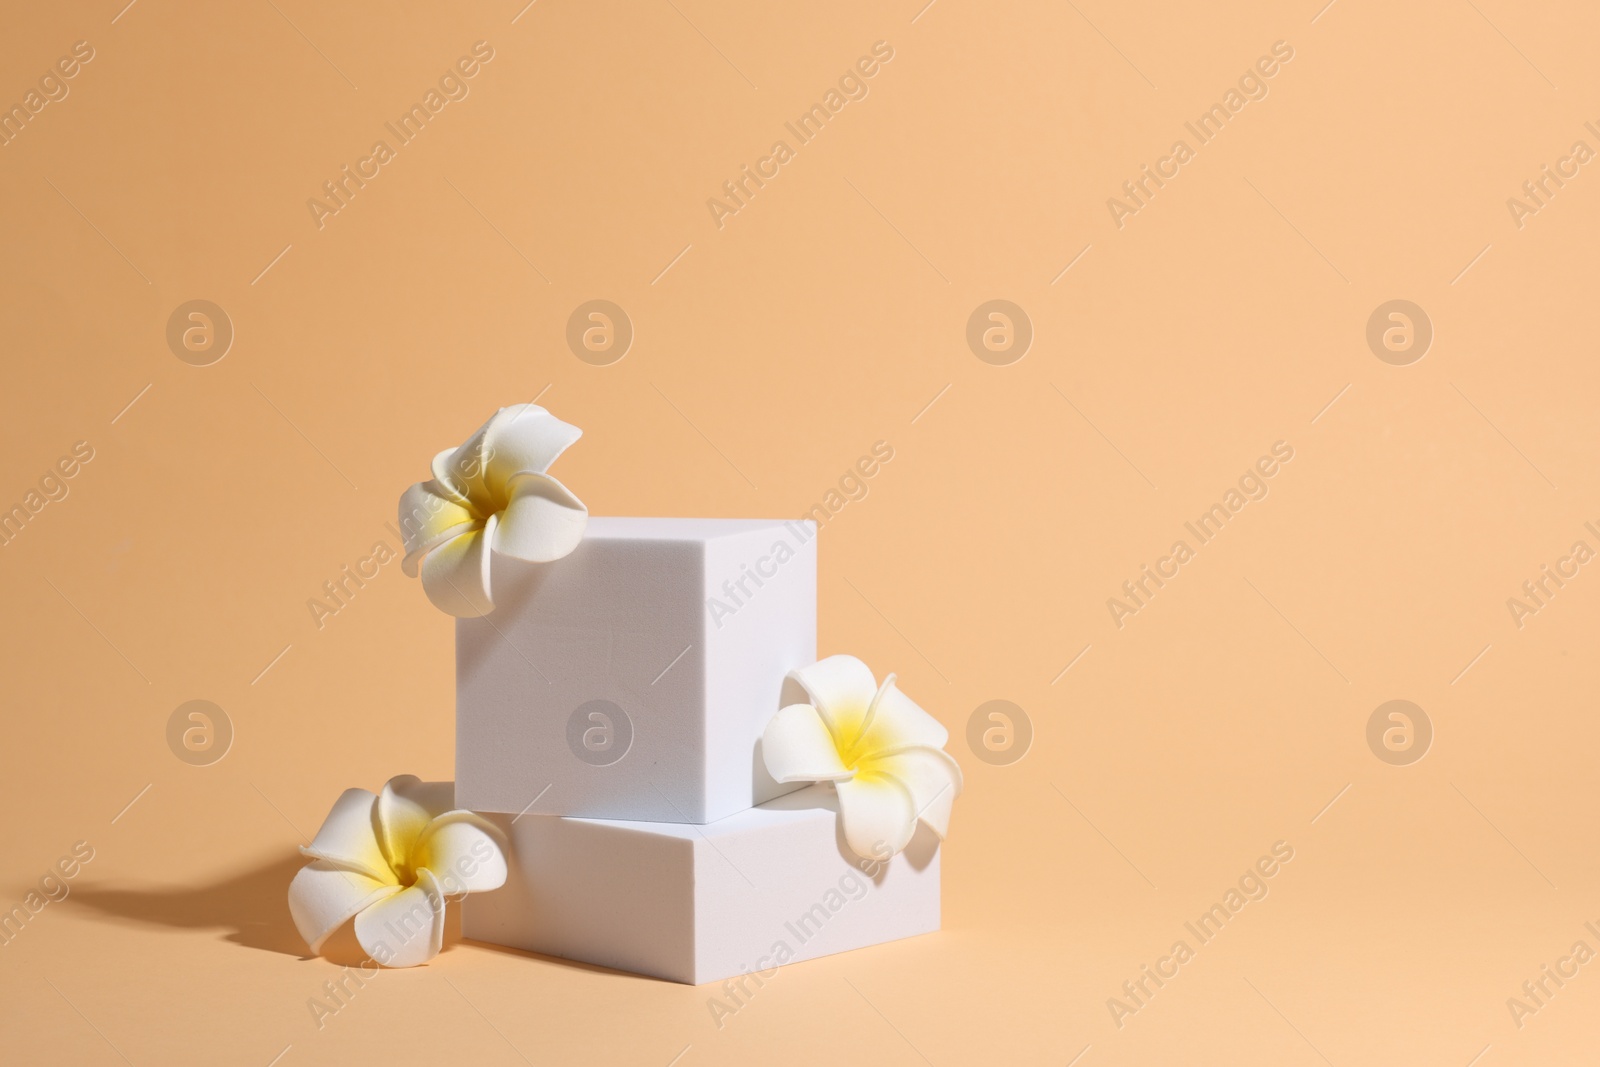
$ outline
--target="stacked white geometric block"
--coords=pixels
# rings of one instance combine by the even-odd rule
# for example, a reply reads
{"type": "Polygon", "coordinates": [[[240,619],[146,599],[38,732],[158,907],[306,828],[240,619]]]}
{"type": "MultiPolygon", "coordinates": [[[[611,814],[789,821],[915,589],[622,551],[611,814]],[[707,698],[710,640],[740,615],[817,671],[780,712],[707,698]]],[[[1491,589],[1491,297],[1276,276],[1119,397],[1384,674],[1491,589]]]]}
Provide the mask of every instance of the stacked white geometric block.
{"type": "Polygon", "coordinates": [[[540,565],[497,556],[494,562],[494,612],[457,622],[457,803],[470,810],[705,824],[795,789],[772,782],[756,750],[763,729],[781,704],[785,673],[816,661],[816,534],[812,523],[747,520],[591,518],[583,540],[569,556],[540,565]]]}
{"type": "Polygon", "coordinates": [[[512,861],[506,886],[466,900],[462,928],[465,937],[692,984],[701,984],[753,972],[768,974],[776,966],[937,930],[940,919],[938,838],[923,826],[906,850],[886,862],[854,856],[837,835],[837,796],[825,785],[814,785],[709,825],[491,815],[509,837],[512,861]]]}
{"type": "Polygon", "coordinates": [[[891,859],[855,856],[842,844],[832,788],[779,785],[766,772],[759,745],[765,727],[781,705],[807,700],[786,674],[816,661],[816,532],[813,523],[797,521],[591,518],[583,542],[566,558],[540,565],[495,557],[493,613],[457,622],[457,804],[493,816],[507,832],[512,872],[505,888],[464,901],[463,934],[471,938],[697,984],[764,968],[783,927],[843,879],[861,879],[865,891],[818,934],[794,945],[788,959],[802,959],[937,929],[940,891],[936,839],[924,829],[906,852],[891,859]]]}

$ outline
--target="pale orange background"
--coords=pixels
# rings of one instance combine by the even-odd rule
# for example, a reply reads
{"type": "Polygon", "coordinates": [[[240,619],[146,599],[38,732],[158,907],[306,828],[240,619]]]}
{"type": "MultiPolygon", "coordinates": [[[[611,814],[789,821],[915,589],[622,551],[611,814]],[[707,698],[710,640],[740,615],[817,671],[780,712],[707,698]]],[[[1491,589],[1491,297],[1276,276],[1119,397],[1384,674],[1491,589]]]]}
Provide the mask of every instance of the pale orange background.
{"type": "Polygon", "coordinates": [[[1593,6],[1472,2],[1156,4],[719,4],[700,1],[349,4],[12,3],[0,42],[0,100],[17,99],[81,38],[97,55],[0,156],[4,222],[0,503],[9,508],[79,439],[96,456],[0,555],[5,614],[1,885],[7,907],[79,839],[97,850],[65,903],[49,905],[0,955],[0,1060],[22,1063],[675,1063],[1504,1064],[1591,1063],[1600,1040],[1600,963],[1591,963],[1519,1030],[1505,1003],[1600,920],[1595,819],[1597,575],[1592,564],[1519,630],[1505,602],[1600,520],[1593,308],[1600,180],[1592,163],[1519,230],[1505,202],[1600,120],[1593,6]],[[301,844],[345,786],[452,774],[453,626],[393,564],[318,631],[305,602],[386,534],[398,494],[498,406],[535,397],[586,432],[556,471],[600,515],[798,516],[881,438],[896,456],[822,533],[819,648],[860,654],[948,724],[967,777],[946,851],[943,932],[788,968],[719,1031],[702,990],[461,942],[417,971],[383,973],[319,1031],[306,1004],[337,967],[302,957],[283,899],[301,844]],[[1296,450],[1270,487],[1120,631],[1104,604],[1279,439],[1296,450]],[[1270,888],[1120,1029],[1105,1004],[1278,839],[1296,850],[1270,888]],[[413,143],[319,231],[305,204],[480,39],[495,57],[413,143]],[[833,122],[720,230],[705,204],[880,39],[895,55],[833,122]],[[1281,39],[1295,58],[1121,230],[1105,203],[1281,39]],[[167,716],[197,697],[223,706],[238,734],[221,763],[192,768],[167,750],[167,716]],[[580,363],[563,339],[571,310],[598,297],[625,307],[637,339],[615,366],[580,363]],[[1390,767],[1366,747],[1367,716],[1393,697],[1424,707],[1437,734],[1422,762],[1390,767]],[[220,363],[194,368],[167,350],[167,316],[197,297],[224,307],[237,337],[220,363]],[[994,297],[1021,304],[1037,332],[1025,359],[991,367],[965,345],[968,314],[994,297]],[[1420,363],[1391,367],[1366,347],[1367,316],[1394,297],[1421,304],[1437,334],[1420,363]],[[965,747],[972,709],[999,697],[1025,708],[1037,735],[1020,763],[987,766],[965,747]]]}

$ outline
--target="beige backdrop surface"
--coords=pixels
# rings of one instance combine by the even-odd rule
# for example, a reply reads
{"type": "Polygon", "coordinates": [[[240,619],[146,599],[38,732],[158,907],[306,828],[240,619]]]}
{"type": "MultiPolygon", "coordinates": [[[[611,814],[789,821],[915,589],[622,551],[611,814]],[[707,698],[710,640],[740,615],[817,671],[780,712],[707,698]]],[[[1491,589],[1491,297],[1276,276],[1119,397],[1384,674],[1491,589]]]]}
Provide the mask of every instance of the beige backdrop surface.
{"type": "Polygon", "coordinates": [[[1596,862],[1596,607],[1600,597],[1594,241],[1600,221],[1600,13],[1580,2],[1236,3],[1197,12],[1159,3],[746,5],[680,0],[349,4],[98,2],[8,6],[0,39],[0,183],[6,250],[0,261],[0,509],[24,508],[0,551],[5,626],[0,903],[9,909],[66,856],[71,888],[0,947],[0,1058],[17,1063],[914,1063],[1480,1065],[1592,1063],[1600,1032],[1600,868],[1596,862]],[[307,1005],[339,968],[304,956],[283,902],[296,854],[343,787],[452,774],[453,628],[393,562],[319,627],[306,602],[384,541],[398,494],[499,405],[535,398],[587,432],[558,471],[598,515],[800,516],[881,440],[895,455],[826,525],[821,539],[820,650],[858,653],[946,723],[968,779],[947,846],[942,933],[787,968],[719,1028],[700,990],[457,941],[425,969],[380,974],[319,1027],[307,1005]],[[168,718],[191,699],[219,705],[235,732],[225,759],[195,767],[168,747],[168,718]],[[621,307],[634,336],[621,360],[595,366],[568,347],[568,318],[592,299],[621,307]],[[1185,929],[1277,846],[1293,856],[1209,943],[1185,929]],[[975,708],[1010,700],[1013,747],[979,758],[966,739],[975,708]],[[409,143],[388,130],[465,56],[471,60],[409,143]],[[1410,734],[1369,743],[1368,720],[1388,700],[1411,701],[1410,734]],[[1124,992],[1182,939],[1194,953],[1153,995],[1124,992]],[[208,300],[213,334],[169,344],[168,319],[208,300]],[[1228,523],[1205,543],[1184,525],[1232,501],[1228,523]],[[803,143],[785,124],[832,102],[823,130],[803,143]]]}

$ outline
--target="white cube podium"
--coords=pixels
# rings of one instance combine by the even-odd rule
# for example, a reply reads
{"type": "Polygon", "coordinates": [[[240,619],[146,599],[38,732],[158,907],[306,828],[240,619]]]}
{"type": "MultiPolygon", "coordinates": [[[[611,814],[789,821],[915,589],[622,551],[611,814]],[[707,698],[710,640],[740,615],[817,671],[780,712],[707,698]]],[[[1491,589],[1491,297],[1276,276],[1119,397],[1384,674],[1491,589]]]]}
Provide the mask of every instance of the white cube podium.
{"type": "Polygon", "coordinates": [[[766,978],[776,966],[933,931],[940,925],[939,839],[922,825],[907,850],[885,861],[858,858],[844,845],[837,826],[837,798],[829,785],[814,785],[708,825],[504,815],[490,816],[506,833],[510,846],[508,882],[495,892],[470,895],[463,903],[463,937],[691,984],[700,984],[751,973],[766,978]]]}
{"type": "Polygon", "coordinates": [[[758,746],[764,728],[783,703],[786,673],[816,661],[816,528],[808,521],[595,517],[574,552],[552,563],[532,564],[496,555],[491,566],[495,610],[486,617],[458,620],[456,798],[460,806],[481,812],[708,824],[793,790],[768,776],[758,746]]]}

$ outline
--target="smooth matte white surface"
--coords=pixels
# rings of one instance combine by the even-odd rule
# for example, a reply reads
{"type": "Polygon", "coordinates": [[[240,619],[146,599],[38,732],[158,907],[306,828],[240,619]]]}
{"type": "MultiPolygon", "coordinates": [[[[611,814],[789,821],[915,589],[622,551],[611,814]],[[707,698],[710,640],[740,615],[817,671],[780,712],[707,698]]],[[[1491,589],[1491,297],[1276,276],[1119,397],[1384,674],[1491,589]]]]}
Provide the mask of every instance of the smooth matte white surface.
{"type": "Polygon", "coordinates": [[[492,815],[510,840],[509,873],[505,887],[463,901],[463,937],[698,985],[752,972],[767,979],[779,962],[794,962],[937,930],[940,922],[940,860],[938,837],[922,827],[910,847],[869,874],[871,863],[845,850],[837,829],[837,800],[829,785],[814,785],[718,822],[703,826],[528,816],[492,815]]]}
{"type": "Polygon", "coordinates": [[[757,749],[763,729],[782,704],[785,674],[816,659],[816,531],[812,522],[709,519],[592,518],[585,539],[568,557],[535,565],[497,555],[492,563],[495,609],[488,617],[457,620],[457,801],[475,811],[699,823],[715,821],[792,790],[771,780],[757,749]],[[570,721],[584,707],[576,733],[599,749],[587,762],[569,735],[570,721]]]}

